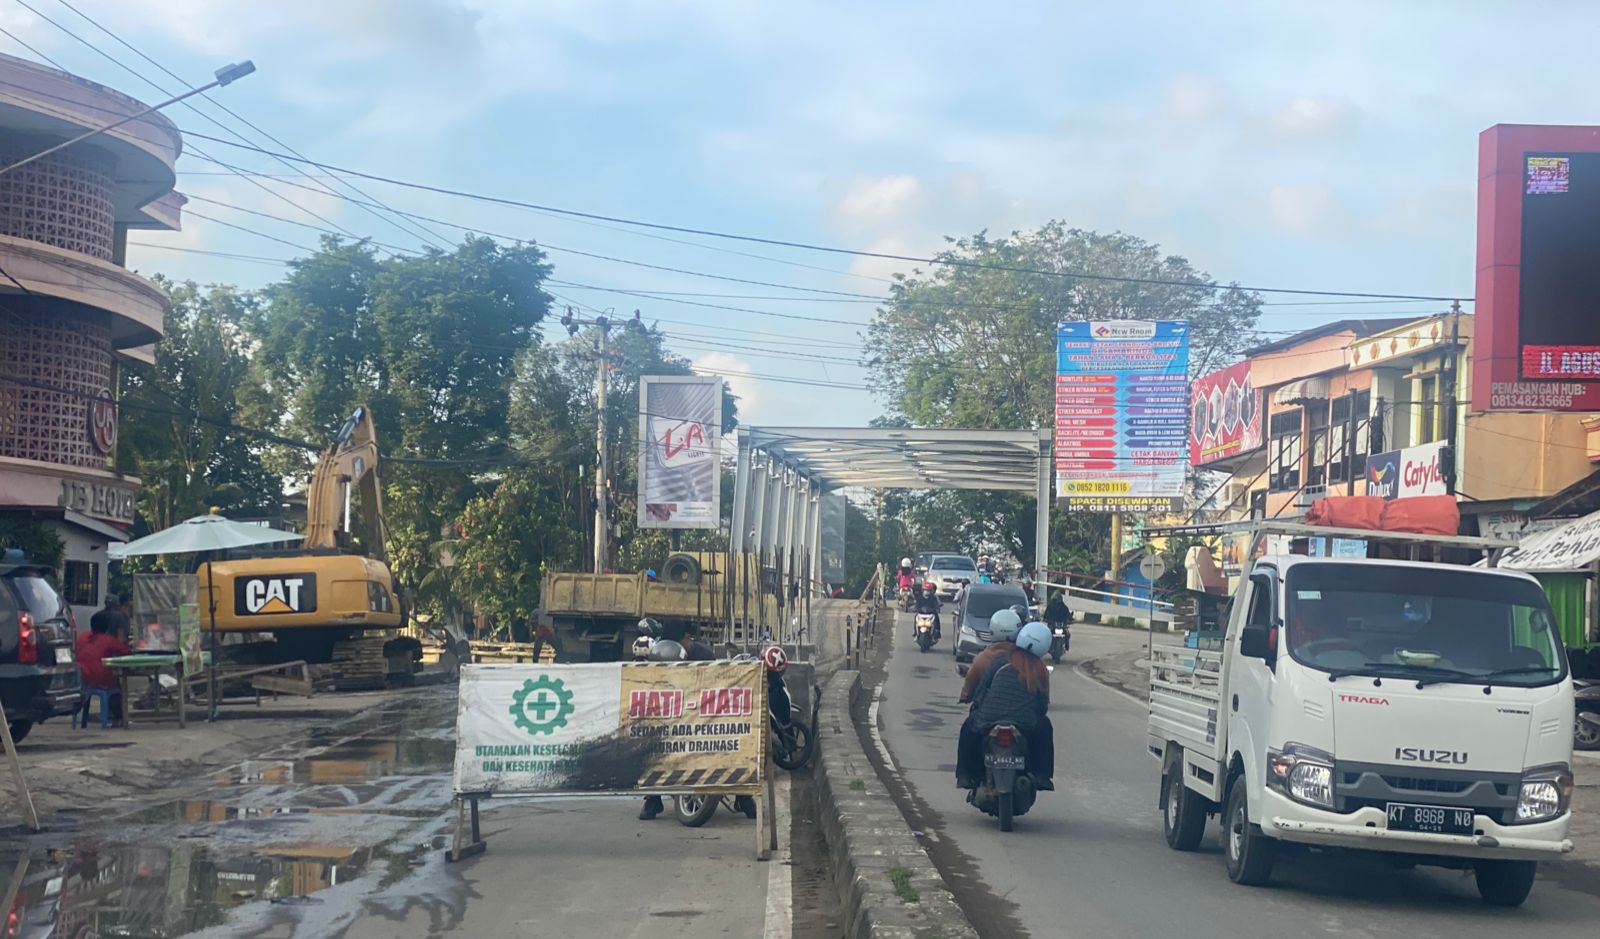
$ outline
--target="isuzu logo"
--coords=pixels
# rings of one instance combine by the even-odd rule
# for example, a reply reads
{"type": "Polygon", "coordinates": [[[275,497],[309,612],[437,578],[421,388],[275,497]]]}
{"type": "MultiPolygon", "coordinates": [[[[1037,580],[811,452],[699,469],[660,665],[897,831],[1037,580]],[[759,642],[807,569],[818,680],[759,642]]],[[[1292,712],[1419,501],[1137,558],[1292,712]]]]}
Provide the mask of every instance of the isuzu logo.
{"type": "Polygon", "coordinates": [[[1464,751],[1422,748],[1411,748],[1404,747],[1395,749],[1395,758],[1402,761],[1441,764],[1465,764],[1468,760],[1468,753],[1464,751]]]}

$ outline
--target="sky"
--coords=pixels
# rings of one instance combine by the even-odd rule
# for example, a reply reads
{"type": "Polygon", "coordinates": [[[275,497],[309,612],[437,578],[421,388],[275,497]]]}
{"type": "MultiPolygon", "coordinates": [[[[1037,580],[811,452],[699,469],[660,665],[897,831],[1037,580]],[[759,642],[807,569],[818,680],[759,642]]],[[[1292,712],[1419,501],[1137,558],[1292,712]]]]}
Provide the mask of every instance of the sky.
{"type": "MultiPolygon", "coordinates": [[[[0,0],[0,26],[69,70],[150,102],[166,96],[94,50],[98,49],[173,90],[177,84],[66,4],[195,85],[224,63],[251,58],[259,71],[213,96],[311,159],[385,176],[617,217],[909,255],[933,253],[947,236],[1026,229],[1048,220],[1149,238],[1219,279],[1258,286],[1470,297],[1473,286],[1477,134],[1494,123],[1600,123],[1600,58],[1591,54],[1600,5],[1553,0],[1536,5],[1476,0],[1288,4],[1280,2],[1146,2],[1134,18],[1127,5],[1094,3],[773,3],[649,0],[24,0],[0,0]]],[[[539,242],[550,252],[559,304],[642,315],[668,333],[670,348],[730,380],[747,424],[859,426],[885,409],[864,386],[860,335],[889,276],[909,264],[630,229],[360,180],[360,188],[389,207],[438,219],[429,238],[457,240],[465,229],[539,242]]],[[[207,160],[207,155],[265,174],[321,172],[192,137],[180,162],[179,188],[193,200],[182,233],[137,233],[128,266],[181,279],[260,286],[282,275],[280,264],[180,252],[176,248],[285,260],[320,237],[315,230],[198,201],[212,200],[314,226],[335,225],[406,251],[421,246],[419,234],[324,190],[324,179],[243,180],[207,160]]],[[[1261,329],[1282,332],[1345,316],[1437,313],[1439,304],[1386,302],[1322,306],[1268,305],[1261,329]]],[[[204,101],[165,112],[182,128],[236,140],[210,119],[266,141],[204,101]]],[[[0,51],[36,58],[3,34],[0,51]]]]}

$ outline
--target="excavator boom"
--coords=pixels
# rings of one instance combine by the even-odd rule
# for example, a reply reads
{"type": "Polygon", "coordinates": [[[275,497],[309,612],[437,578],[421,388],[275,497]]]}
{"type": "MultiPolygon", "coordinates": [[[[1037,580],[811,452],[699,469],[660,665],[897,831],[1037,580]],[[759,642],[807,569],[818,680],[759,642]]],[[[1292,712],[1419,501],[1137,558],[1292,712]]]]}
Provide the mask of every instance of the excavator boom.
{"type": "Polygon", "coordinates": [[[379,458],[375,429],[370,410],[364,405],[357,408],[338,433],[329,449],[322,454],[313,472],[307,490],[308,510],[305,546],[311,549],[332,549],[348,547],[340,542],[347,487],[355,487],[359,495],[364,524],[358,526],[365,538],[366,554],[376,560],[387,563],[387,535],[378,470],[379,458]]]}

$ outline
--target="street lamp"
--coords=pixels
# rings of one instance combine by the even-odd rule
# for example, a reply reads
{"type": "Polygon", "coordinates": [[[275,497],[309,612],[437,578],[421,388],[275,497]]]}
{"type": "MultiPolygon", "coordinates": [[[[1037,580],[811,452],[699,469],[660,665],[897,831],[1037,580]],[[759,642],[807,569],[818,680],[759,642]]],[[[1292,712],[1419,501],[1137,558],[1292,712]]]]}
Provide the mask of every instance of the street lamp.
{"type": "Polygon", "coordinates": [[[256,68],[251,60],[246,60],[219,68],[215,73],[215,79],[208,84],[190,89],[185,92],[106,125],[91,130],[18,161],[0,168],[1,175],[67,148],[84,140],[109,131],[173,104],[211,89],[227,85],[254,72],[256,68]]]}

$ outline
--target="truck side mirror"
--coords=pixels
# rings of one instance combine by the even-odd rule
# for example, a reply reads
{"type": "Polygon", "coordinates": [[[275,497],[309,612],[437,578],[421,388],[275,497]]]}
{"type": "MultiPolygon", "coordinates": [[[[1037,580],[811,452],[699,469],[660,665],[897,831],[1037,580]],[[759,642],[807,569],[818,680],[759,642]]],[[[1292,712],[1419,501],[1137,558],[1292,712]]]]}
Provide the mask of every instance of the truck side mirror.
{"type": "Polygon", "coordinates": [[[1246,624],[1240,634],[1240,655],[1261,659],[1271,664],[1276,658],[1278,632],[1276,628],[1261,624],[1246,624]]]}

